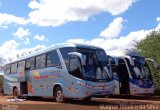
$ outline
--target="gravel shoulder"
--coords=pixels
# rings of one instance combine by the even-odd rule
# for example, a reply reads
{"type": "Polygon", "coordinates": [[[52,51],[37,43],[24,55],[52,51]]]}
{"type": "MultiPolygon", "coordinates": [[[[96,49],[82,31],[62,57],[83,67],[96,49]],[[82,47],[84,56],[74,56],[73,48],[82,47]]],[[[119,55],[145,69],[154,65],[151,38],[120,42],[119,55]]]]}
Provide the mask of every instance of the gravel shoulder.
{"type": "Polygon", "coordinates": [[[15,108],[11,110],[55,110],[94,110],[107,109],[114,110],[112,109],[118,110],[124,109],[128,110],[132,110],[129,108],[122,108],[124,107],[128,107],[132,106],[143,107],[147,110],[151,110],[149,109],[156,110],[160,110],[160,97],[124,97],[100,98],[92,98],[91,101],[75,100],[69,100],[65,103],[57,103],[52,100],[54,99],[46,98],[31,98],[24,100],[26,101],[18,102],[12,102],[6,101],[11,98],[13,97],[11,96],[5,96],[1,94],[0,95],[0,110],[6,110],[7,107],[12,107],[9,109],[13,108],[15,108]],[[113,108],[113,107],[117,107],[118,108],[113,108]]]}

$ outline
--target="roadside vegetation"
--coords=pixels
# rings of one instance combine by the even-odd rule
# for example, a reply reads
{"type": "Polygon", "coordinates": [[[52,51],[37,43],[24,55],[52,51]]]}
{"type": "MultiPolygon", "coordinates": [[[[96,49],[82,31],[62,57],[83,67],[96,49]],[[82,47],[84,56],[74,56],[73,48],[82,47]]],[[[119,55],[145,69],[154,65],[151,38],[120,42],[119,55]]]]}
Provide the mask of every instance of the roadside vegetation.
{"type": "Polygon", "coordinates": [[[4,76],[0,75],[0,93],[4,92],[3,91],[3,77],[4,76]]]}
{"type": "MultiPolygon", "coordinates": [[[[151,58],[155,60],[159,65],[160,63],[160,30],[156,31],[153,31],[145,37],[147,38],[137,43],[136,48],[138,52],[142,55],[147,58],[151,58]]],[[[155,94],[158,95],[156,94],[160,95],[160,67],[156,69],[154,67],[152,63],[150,62],[148,62],[149,66],[151,70],[153,79],[155,84],[155,94]]]]}

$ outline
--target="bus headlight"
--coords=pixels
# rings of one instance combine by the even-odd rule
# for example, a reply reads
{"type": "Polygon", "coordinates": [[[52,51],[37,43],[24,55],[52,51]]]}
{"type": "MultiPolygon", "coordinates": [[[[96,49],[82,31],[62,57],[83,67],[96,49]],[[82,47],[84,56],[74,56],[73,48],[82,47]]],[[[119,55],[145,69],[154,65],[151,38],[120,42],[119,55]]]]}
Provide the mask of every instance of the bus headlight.
{"type": "Polygon", "coordinates": [[[85,86],[85,83],[81,82],[78,81],[77,83],[82,86],[85,86]]]}

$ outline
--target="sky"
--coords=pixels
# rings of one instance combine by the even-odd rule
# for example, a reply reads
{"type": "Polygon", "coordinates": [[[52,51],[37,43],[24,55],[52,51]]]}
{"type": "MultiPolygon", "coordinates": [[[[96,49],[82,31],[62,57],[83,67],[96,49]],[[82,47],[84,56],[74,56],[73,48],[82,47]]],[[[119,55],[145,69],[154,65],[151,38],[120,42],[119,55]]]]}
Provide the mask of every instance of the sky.
{"type": "Polygon", "coordinates": [[[158,30],[160,27],[160,11],[159,3],[160,5],[160,0],[0,0],[0,56],[4,58],[8,58],[13,59],[29,53],[39,49],[44,48],[60,43],[82,43],[95,45],[104,48],[106,51],[122,49],[130,49],[134,48],[135,42],[145,39],[146,35],[150,32],[154,30],[158,30]]]}

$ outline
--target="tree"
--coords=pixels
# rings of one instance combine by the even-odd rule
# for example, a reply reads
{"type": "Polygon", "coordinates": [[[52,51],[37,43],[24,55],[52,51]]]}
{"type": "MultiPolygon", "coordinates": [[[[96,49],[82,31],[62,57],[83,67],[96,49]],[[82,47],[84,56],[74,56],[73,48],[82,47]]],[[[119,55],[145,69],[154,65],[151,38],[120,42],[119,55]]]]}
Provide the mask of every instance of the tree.
{"type": "MultiPolygon", "coordinates": [[[[142,40],[136,44],[136,50],[140,52],[139,53],[145,57],[154,59],[159,65],[160,63],[160,30],[156,31],[153,31],[145,37],[147,38],[143,40],[142,40]]],[[[160,89],[160,69],[155,69],[153,66],[153,64],[149,63],[149,66],[152,72],[153,79],[155,84],[156,89],[160,89]]]]}

